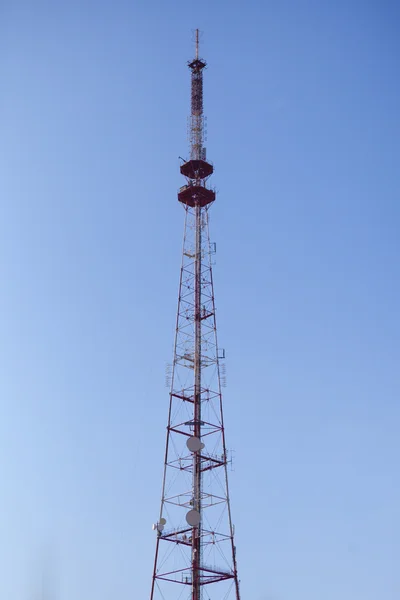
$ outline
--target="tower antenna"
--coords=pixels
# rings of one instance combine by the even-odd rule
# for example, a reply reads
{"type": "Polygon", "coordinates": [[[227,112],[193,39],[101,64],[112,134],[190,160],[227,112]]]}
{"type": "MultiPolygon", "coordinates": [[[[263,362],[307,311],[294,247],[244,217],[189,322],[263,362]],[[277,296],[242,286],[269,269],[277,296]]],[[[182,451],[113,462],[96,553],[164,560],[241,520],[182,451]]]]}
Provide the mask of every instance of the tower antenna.
{"type": "Polygon", "coordinates": [[[209,210],[216,198],[215,189],[208,184],[214,166],[206,159],[203,106],[203,71],[207,63],[199,57],[199,30],[196,29],[195,58],[188,63],[191,75],[190,158],[179,166],[186,181],[177,194],[185,213],[184,236],[171,382],[160,513],[157,522],[152,526],[157,536],[150,600],[171,600],[178,597],[187,600],[204,600],[211,597],[227,600],[240,600],[239,586],[228,483],[228,464],[223,413],[221,374],[225,353],[218,345],[212,268],[215,245],[211,245],[209,233],[209,210]],[[206,591],[210,584],[217,588],[211,592],[206,591]]]}

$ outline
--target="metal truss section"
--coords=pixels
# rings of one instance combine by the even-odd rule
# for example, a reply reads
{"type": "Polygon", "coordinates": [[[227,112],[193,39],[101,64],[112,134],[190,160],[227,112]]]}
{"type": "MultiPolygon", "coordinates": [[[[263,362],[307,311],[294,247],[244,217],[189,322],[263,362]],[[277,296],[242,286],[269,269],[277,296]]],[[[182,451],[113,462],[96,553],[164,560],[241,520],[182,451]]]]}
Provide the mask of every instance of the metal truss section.
{"type": "Polygon", "coordinates": [[[200,260],[201,294],[200,312],[195,310],[196,266],[195,240],[196,209],[185,206],[185,226],[176,330],[175,346],[172,370],[163,488],[160,515],[156,524],[157,546],[151,600],[174,600],[180,596],[175,585],[186,587],[181,597],[187,600],[207,600],[204,589],[213,583],[220,589],[212,592],[212,598],[239,600],[239,589],[233,531],[230,514],[227,468],[228,463],[225,441],[215,307],[212,271],[212,250],[210,242],[208,208],[202,208],[200,222],[202,237],[200,260]],[[197,527],[190,526],[186,517],[195,505],[193,478],[198,473],[201,478],[201,487],[196,501],[200,508],[201,520],[197,527]],[[195,462],[187,442],[200,433],[202,448],[197,450],[195,462]],[[196,572],[196,587],[193,578],[193,549],[200,550],[201,556],[196,572]],[[197,388],[194,380],[196,359],[201,368],[201,386],[197,388]],[[196,327],[200,322],[200,338],[197,343],[200,350],[196,356],[196,327]],[[196,415],[196,402],[201,406],[200,419],[196,415]]]}

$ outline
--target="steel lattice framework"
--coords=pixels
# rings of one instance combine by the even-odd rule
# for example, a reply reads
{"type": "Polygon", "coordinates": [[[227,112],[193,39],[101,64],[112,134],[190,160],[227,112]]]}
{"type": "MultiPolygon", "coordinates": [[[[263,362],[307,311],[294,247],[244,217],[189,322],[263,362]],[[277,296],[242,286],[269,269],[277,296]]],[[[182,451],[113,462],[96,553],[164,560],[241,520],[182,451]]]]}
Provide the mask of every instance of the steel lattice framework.
{"type": "Polygon", "coordinates": [[[153,527],[157,534],[155,557],[150,600],[240,600],[235,547],[228,486],[227,458],[221,388],[221,359],[223,355],[218,348],[212,270],[214,247],[210,244],[209,227],[209,209],[215,199],[215,191],[207,184],[214,168],[207,160],[204,146],[203,73],[206,63],[198,56],[198,30],[196,30],[196,57],[189,64],[191,74],[190,159],[181,165],[181,172],[186,178],[186,184],[179,190],[178,198],[185,210],[185,223],[174,354],[171,376],[170,398],[161,505],[158,521],[153,527]]]}

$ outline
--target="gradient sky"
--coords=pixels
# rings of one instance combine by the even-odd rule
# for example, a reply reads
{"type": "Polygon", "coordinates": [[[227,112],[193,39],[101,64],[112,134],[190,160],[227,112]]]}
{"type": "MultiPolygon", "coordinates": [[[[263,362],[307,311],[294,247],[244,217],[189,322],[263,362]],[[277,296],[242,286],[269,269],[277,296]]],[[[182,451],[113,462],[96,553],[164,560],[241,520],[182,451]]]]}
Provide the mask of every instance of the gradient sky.
{"type": "Polygon", "coordinates": [[[399,209],[400,167],[399,4],[383,0],[181,1],[2,1],[0,8],[0,188],[1,208],[0,231],[0,599],[36,600],[42,571],[59,600],[135,600],[149,596],[155,540],[151,527],[158,514],[169,390],[165,389],[165,364],[171,361],[184,213],[175,196],[181,181],[178,156],[186,156],[190,76],[185,62],[193,55],[192,28],[203,30],[201,53],[210,65],[205,74],[205,112],[208,117],[208,155],[215,165],[213,180],[219,192],[211,213],[211,231],[218,248],[215,281],[220,343],[227,355],[227,386],[224,396],[228,445],[234,456],[231,492],[243,600],[397,600],[400,596],[400,430],[399,209]]]}

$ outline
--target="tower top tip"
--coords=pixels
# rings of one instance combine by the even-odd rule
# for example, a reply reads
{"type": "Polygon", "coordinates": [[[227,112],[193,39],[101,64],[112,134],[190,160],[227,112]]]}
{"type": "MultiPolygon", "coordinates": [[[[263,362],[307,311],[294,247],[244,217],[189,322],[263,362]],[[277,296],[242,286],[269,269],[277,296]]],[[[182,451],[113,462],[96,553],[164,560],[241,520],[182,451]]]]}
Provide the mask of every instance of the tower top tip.
{"type": "Polygon", "coordinates": [[[188,61],[188,66],[193,70],[199,71],[206,67],[206,62],[199,57],[200,40],[202,33],[198,28],[191,31],[194,38],[195,46],[195,56],[193,59],[188,61]]]}
{"type": "Polygon", "coordinates": [[[196,61],[199,57],[199,31],[198,27],[195,31],[196,38],[195,41],[195,55],[196,61]]]}

